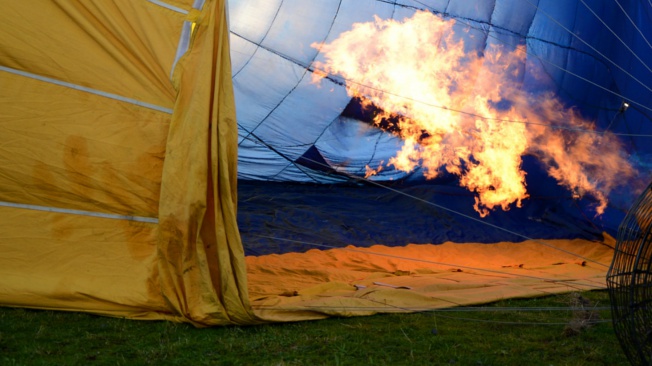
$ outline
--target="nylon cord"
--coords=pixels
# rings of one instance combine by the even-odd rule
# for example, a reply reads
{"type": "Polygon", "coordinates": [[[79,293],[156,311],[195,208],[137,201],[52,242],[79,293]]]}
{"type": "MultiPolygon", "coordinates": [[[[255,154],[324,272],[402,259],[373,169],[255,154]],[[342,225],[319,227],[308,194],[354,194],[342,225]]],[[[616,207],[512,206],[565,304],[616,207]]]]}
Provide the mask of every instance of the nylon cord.
{"type": "MultiPolygon", "coordinates": [[[[509,321],[505,321],[482,319],[478,319],[462,317],[446,316],[447,315],[436,314],[436,316],[449,319],[469,321],[475,322],[486,323],[498,324],[509,325],[545,325],[556,326],[563,325],[567,325],[570,323],[568,321],[564,322],[527,322],[509,321]]],[[[591,325],[603,323],[609,323],[613,321],[610,319],[598,319],[594,320],[584,320],[583,324],[591,325]]]]}
{"type": "MultiPolygon", "coordinates": [[[[371,86],[349,79],[343,78],[347,84],[354,84],[360,87],[376,91],[385,94],[397,97],[417,103],[435,108],[449,111],[491,121],[511,123],[519,123],[527,125],[535,125],[547,127],[556,130],[564,130],[574,132],[601,134],[609,133],[616,136],[631,137],[652,137],[652,134],[637,134],[608,132],[607,130],[602,131],[554,125],[545,123],[535,122],[524,120],[515,120],[492,117],[480,115],[475,113],[440,105],[435,104],[411,97],[405,96],[371,86]]],[[[633,104],[639,104],[619,94],[606,89],[595,83],[588,81],[595,86],[611,92],[633,104]]],[[[527,54],[537,58],[545,62],[549,62],[524,50],[527,54]]],[[[312,68],[323,73],[327,71],[316,68],[312,68]]],[[[579,76],[574,74],[567,70],[564,71],[575,76],[579,76]]],[[[644,108],[652,111],[652,108],[641,106],[644,108]]]]}
{"type": "MultiPolygon", "coordinates": [[[[609,30],[622,44],[644,67],[652,73],[652,69],[627,45],[627,43],[622,40],[607,24],[600,16],[593,11],[593,9],[586,4],[584,0],[579,0],[599,21],[603,24],[605,28],[609,30]]],[[[647,43],[647,38],[646,40],[644,36],[644,38],[647,43]]]]}
{"type": "MultiPolygon", "coordinates": [[[[608,266],[599,262],[581,256],[571,252],[554,246],[548,243],[538,240],[533,239],[526,236],[498,226],[478,219],[462,213],[422,199],[408,194],[392,188],[380,184],[370,180],[355,176],[350,175],[350,177],[357,180],[361,180],[366,182],[389,190],[395,193],[403,195],[411,198],[421,202],[438,208],[461,216],[471,220],[479,222],[499,230],[530,240],[551,248],[573,255],[602,266],[608,267],[608,266]]],[[[405,99],[411,99],[417,102],[421,103],[435,107],[450,110],[455,112],[467,114],[476,117],[485,119],[505,122],[524,123],[529,123],[534,124],[545,125],[552,128],[557,128],[561,129],[574,130],[579,132],[600,133],[604,133],[598,131],[579,129],[564,128],[560,126],[553,126],[545,124],[535,123],[530,122],[526,121],[521,121],[505,120],[481,116],[471,113],[459,110],[451,109],[446,107],[433,105],[428,103],[410,98],[405,99]]],[[[593,82],[571,72],[563,68],[548,61],[543,59],[537,55],[533,55],[526,52],[526,53],[535,57],[569,74],[577,77],[593,85],[618,96],[640,106],[645,109],[652,110],[649,108],[634,101],[630,100],[621,95],[603,87],[593,82]]],[[[587,43],[578,36],[573,33],[562,25],[556,20],[551,17],[544,11],[543,11],[529,1],[529,3],[551,19],[561,27],[570,33],[588,46],[592,49],[597,53],[622,70],[617,64],[608,58],[603,55],[594,48],[587,43]]],[[[652,135],[632,134],[616,134],[614,135],[627,136],[651,137],[652,135]]],[[[625,71],[626,74],[636,81],[642,84],[648,89],[652,92],[652,89],[648,88],[639,80],[630,74],[625,71]]],[[[256,143],[261,143],[268,146],[270,145],[261,140],[257,139],[256,143]]],[[[607,27],[622,43],[622,40],[607,26],[607,27]]],[[[630,53],[631,52],[642,62],[638,56],[630,49],[630,53]]],[[[273,239],[280,240],[287,240],[285,239],[269,237],[273,239]]],[[[489,33],[486,35],[497,39],[497,37],[493,36],[489,33]]],[[[300,65],[302,64],[296,60],[292,61],[300,65]]],[[[324,165],[319,162],[313,161],[314,163],[324,165]]],[[[313,243],[314,245],[319,246],[326,246],[322,245],[313,243]]],[[[506,274],[505,272],[493,271],[499,273],[506,274]]],[[[606,26],[606,24],[598,17],[602,23],[606,26]]],[[[586,7],[586,5],[582,0],[582,2],[586,7]]],[[[477,270],[484,270],[480,269],[474,268],[477,270]]],[[[395,95],[395,94],[384,92],[390,94],[395,95]]],[[[288,58],[287,55],[283,57],[288,58]]],[[[358,85],[364,85],[358,83],[358,85]]],[[[588,9],[593,12],[590,8],[588,9]]],[[[410,259],[408,258],[402,258],[405,259],[410,259]]],[[[648,66],[644,64],[646,67],[648,66]]],[[[464,23],[463,21],[460,22],[464,23]]]]}
{"type": "MultiPolygon", "coordinates": [[[[446,110],[486,120],[491,120],[499,122],[518,123],[529,125],[538,125],[548,127],[552,129],[573,131],[577,132],[599,134],[603,134],[607,131],[601,131],[561,126],[557,126],[550,124],[533,122],[525,120],[514,120],[491,117],[477,114],[470,112],[435,104],[414,98],[401,95],[378,88],[372,87],[360,82],[341,77],[344,82],[357,85],[361,87],[376,91],[435,108],[446,110]]],[[[562,71],[578,78],[586,82],[641,108],[648,110],[652,112],[652,108],[604,87],[594,82],[540,57],[540,56],[524,50],[519,50],[522,52],[554,67],[562,71]]],[[[322,74],[329,74],[324,70],[308,66],[289,56],[267,48],[262,45],[247,39],[237,33],[231,32],[233,34],[245,40],[279,56],[287,60],[305,68],[311,72],[318,71],[322,74]]],[[[609,132],[615,136],[632,137],[652,137],[652,134],[641,134],[619,133],[609,132]]],[[[345,86],[344,84],[336,81],[330,77],[329,80],[339,85],[345,86]]],[[[504,43],[504,41],[488,33],[487,36],[494,38],[504,43]]],[[[470,26],[470,24],[460,21],[460,23],[470,26]]]]}
{"type": "MultiPolygon", "coordinates": [[[[529,322],[507,321],[484,319],[472,318],[457,316],[444,315],[440,313],[470,312],[486,313],[495,312],[492,308],[486,307],[479,310],[468,310],[470,307],[431,309],[427,309],[415,307],[397,307],[384,304],[388,306],[393,307],[400,311],[411,312],[434,313],[434,316],[454,320],[462,320],[474,322],[488,323],[510,325],[550,325],[555,326],[564,325],[568,325],[570,321],[558,322],[529,322]]],[[[315,311],[363,311],[367,312],[372,311],[380,311],[387,312],[387,307],[372,307],[358,306],[354,307],[340,306],[319,306],[297,307],[289,307],[267,306],[252,305],[252,308],[259,310],[290,311],[304,311],[308,309],[315,311]]],[[[530,310],[529,308],[517,307],[512,308],[506,307],[499,311],[514,312],[522,312],[535,311],[539,312],[560,311],[576,312],[581,311],[589,311],[610,310],[610,307],[572,308],[545,309],[541,310],[537,309],[530,310]]],[[[611,323],[613,319],[596,319],[592,320],[584,319],[583,323],[589,325],[611,323]]]]}
{"type": "MultiPolygon", "coordinates": [[[[642,39],[646,42],[648,46],[652,49],[652,45],[644,34],[625,10],[621,5],[618,0],[614,0],[614,1],[619,7],[633,26],[638,32],[641,35],[642,39]]],[[[652,3],[650,5],[652,8],[652,3]]]]}
{"type": "MultiPolygon", "coordinates": [[[[652,111],[652,107],[649,107],[642,103],[638,102],[631,98],[626,97],[616,92],[602,86],[569,70],[541,57],[526,50],[518,49],[528,55],[534,57],[543,62],[559,70],[575,77],[609,93],[638,106],[649,111],[652,111]]],[[[487,36],[497,40],[502,43],[505,43],[505,41],[493,35],[489,32],[486,32],[487,36]]],[[[473,28],[472,25],[459,18],[454,18],[459,22],[473,28]]],[[[643,83],[641,81],[635,78],[630,74],[625,71],[626,75],[630,76],[639,83],[643,83]]],[[[604,58],[608,60],[613,64],[615,64],[613,61],[596,51],[599,54],[604,58]]],[[[433,11],[433,9],[429,6],[422,3],[421,4],[433,11]]],[[[565,30],[574,35],[570,30],[564,28],[565,30]]],[[[547,16],[552,20],[556,22],[553,18],[548,15],[547,16]]],[[[642,137],[650,137],[650,135],[642,135],[642,137]]],[[[644,85],[644,87],[652,91],[650,88],[644,85]]],[[[534,6],[536,6],[529,2],[534,6]]],[[[542,13],[546,13],[542,11],[542,13]]]]}
{"type": "MultiPolygon", "coordinates": [[[[652,92],[652,88],[651,88],[637,78],[632,75],[626,70],[620,66],[612,60],[600,52],[594,47],[592,46],[582,38],[567,28],[557,20],[546,12],[533,3],[529,0],[524,0],[526,1],[540,12],[557,24],[561,28],[583,43],[599,55],[604,59],[608,61],[617,68],[627,75],[646,89],[652,92]]],[[[569,74],[573,75],[572,73],[569,74]]]]}
{"type": "MultiPolygon", "coordinates": [[[[577,257],[604,267],[608,267],[609,266],[594,260],[569,251],[555,246],[538,239],[535,239],[508,229],[499,226],[482,220],[429,201],[425,200],[421,198],[381,184],[369,179],[340,172],[344,175],[352,179],[370,184],[393,192],[426,204],[457,215],[493,228],[545,246],[577,257]]],[[[324,166],[325,165],[323,163],[307,158],[306,159],[316,164],[324,166]]],[[[258,142],[268,146],[270,145],[259,139],[258,142]]],[[[325,167],[332,168],[329,166],[325,166],[325,167]]]]}
{"type": "MultiPolygon", "coordinates": [[[[496,312],[558,312],[592,311],[607,311],[611,310],[611,306],[589,307],[521,307],[517,306],[513,307],[486,307],[463,306],[447,308],[432,308],[424,309],[423,307],[410,306],[399,308],[411,311],[446,313],[456,312],[471,313],[496,312]]],[[[319,309],[342,309],[353,308],[367,311],[372,310],[380,310],[387,307],[367,306],[328,306],[318,306],[319,309]]],[[[279,309],[276,305],[254,305],[251,307],[259,309],[279,309]]],[[[289,309],[296,310],[305,310],[306,308],[318,308],[312,306],[306,307],[284,307],[280,309],[287,310],[289,309]]],[[[555,294],[560,296],[563,294],[555,294]]]]}

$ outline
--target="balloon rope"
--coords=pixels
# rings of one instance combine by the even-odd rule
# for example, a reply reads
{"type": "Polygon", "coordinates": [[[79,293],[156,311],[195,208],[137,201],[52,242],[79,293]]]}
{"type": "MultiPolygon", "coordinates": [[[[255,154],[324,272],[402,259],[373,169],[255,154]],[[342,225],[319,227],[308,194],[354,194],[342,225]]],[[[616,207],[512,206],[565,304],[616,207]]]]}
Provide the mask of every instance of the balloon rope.
{"type": "MultiPolygon", "coordinates": [[[[543,14],[558,25],[561,28],[583,43],[592,50],[599,55],[604,59],[608,61],[617,68],[627,75],[646,89],[652,92],[652,88],[651,88],[608,57],[600,52],[586,41],[578,35],[573,32],[562,24],[556,19],[540,8],[530,0],[525,0],[531,5],[536,8],[539,12],[543,14]]],[[[572,73],[569,74],[576,76],[572,73]]]]}
{"type": "MultiPolygon", "coordinates": [[[[521,52],[525,52],[525,54],[536,58],[545,63],[563,72],[573,76],[622,99],[641,108],[652,111],[652,107],[648,107],[646,104],[638,102],[632,98],[626,97],[616,92],[602,86],[567,69],[528,51],[527,50],[519,49],[521,52]]],[[[619,66],[613,61],[602,54],[589,45],[594,51],[623,71],[626,74],[642,85],[648,90],[652,91],[652,89],[619,66]]],[[[587,43],[562,25],[552,17],[543,11],[540,11],[549,18],[558,24],[568,32],[585,43],[587,43]]],[[[504,39],[495,36],[488,32],[487,31],[486,35],[502,43],[506,43],[504,39]]],[[[455,17],[456,20],[463,24],[473,28],[471,24],[466,21],[459,18],[455,17]]],[[[652,135],[640,135],[616,134],[622,136],[645,137],[649,137],[652,135]]],[[[419,1],[416,1],[432,11],[434,11],[433,8],[419,1]]],[[[538,9],[538,7],[528,0],[525,0],[538,9]]],[[[597,132],[595,131],[585,131],[588,132],[597,132]]],[[[520,35],[526,38],[527,36],[520,35]]]]}
{"type": "MultiPolygon", "coordinates": [[[[605,28],[609,30],[620,42],[645,68],[652,73],[652,69],[628,46],[626,42],[621,39],[615,31],[613,31],[601,17],[593,11],[593,9],[586,4],[584,0],[579,0],[599,21],[603,24],[605,28]]],[[[650,45],[644,35],[643,39],[650,45]]],[[[620,7],[623,12],[627,15],[622,7],[620,7]]],[[[636,28],[639,32],[642,36],[640,29],[636,28]]],[[[633,23],[632,23],[635,27],[637,26],[633,23]]]]}
{"type": "MultiPolygon", "coordinates": [[[[441,109],[482,119],[494,121],[498,122],[517,123],[528,125],[535,125],[544,126],[554,130],[564,130],[574,132],[600,134],[604,134],[608,131],[601,131],[555,125],[547,123],[535,122],[524,120],[505,119],[480,115],[470,112],[440,105],[436,105],[425,101],[397,94],[351,80],[345,79],[347,84],[354,84],[364,88],[377,91],[425,105],[435,108],[441,109]]],[[[620,97],[630,103],[635,104],[651,111],[652,108],[641,105],[621,95],[603,87],[591,81],[562,68],[550,63],[550,62],[530,53],[522,51],[539,59],[544,62],[549,63],[553,66],[559,68],[567,73],[578,77],[596,86],[620,97]]],[[[611,132],[609,133],[616,136],[631,137],[652,137],[652,134],[642,134],[620,133],[611,132]]],[[[615,118],[625,111],[619,111],[615,118]]]]}
{"type": "MultiPolygon", "coordinates": [[[[559,129],[587,133],[603,134],[605,131],[600,131],[552,125],[552,124],[539,123],[523,120],[514,120],[497,118],[480,115],[474,113],[438,105],[397,94],[384,90],[376,88],[348,79],[342,78],[346,83],[355,84],[365,88],[375,90],[428,106],[468,115],[473,117],[501,122],[517,123],[546,126],[552,129],[559,129]]],[[[624,100],[631,104],[652,112],[652,108],[631,98],[626,97],[616,92],[602,86],[592,81],[572,72],[537,55],[522,49],[518,49],[522,52],[566,73],[584,81],[624,100]]],[[[230,32],[234,35],[257,46],[277,55],[282,58],[303,67],[310,72],[320,71],[320,74],[327,74],[325,70],[321,70],[313,66],[309,66],[298,60],[274,50],[268,48],[260,44],[250,40],[234,32],[230,32]]],[[[652,137],[652,134],[611,133],[616,136],[639,137],[652,137]]],[[[328,80],[339,85],[346,85],[339,81],[332,77],[326,76],[328,80]]],[[[489,33],[486,35],[502,42],[505,41],[489,33]]],[[[470,24],[458,19],[463,24],[472,27],[470,24]]]]}
{"type": "MultiPolygon", "coordinates": [[[[609,266],[594,260],[553,245],[545,242],[541,240],[532,238],[525,235],[502,227],[482,220],[455,210],[446,207],[423,199],[421,198],[382,184],[366,178],[350,174],[344,174],[349,177],[349,178],[382,188],[415,200],[420,202],[440,209],[457,215],[493,228],[542,245],[577,257],[604,267],[609,267],[609,266]]],[[[303,158],[316,164],[331,168],[330,166],[326,166],[322,163],[306,157],[303,158]]],[[[271,146],[258,137],[257,139],[258,142],[270,148],[271,146]]]]}

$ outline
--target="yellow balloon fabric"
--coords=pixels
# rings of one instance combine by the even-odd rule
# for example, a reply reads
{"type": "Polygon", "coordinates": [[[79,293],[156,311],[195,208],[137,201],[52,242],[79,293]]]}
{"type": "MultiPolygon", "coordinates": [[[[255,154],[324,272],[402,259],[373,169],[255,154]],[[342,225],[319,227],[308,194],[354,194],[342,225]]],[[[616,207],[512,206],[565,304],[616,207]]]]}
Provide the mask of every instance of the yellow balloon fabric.
{"type": "Polygon", "coordinates": [[[579,239],[560,239],[543,242],[531,240],[518,243],[506,242],[487,244],[472,243],[412,244],[402,247],[390,247],[378,245],[367,248],[346,247],[327,250],[310,250],[304,253],[290,253],[247,258],[251,305],[258,316],[267,320],[282,321],[316,319],[332,316],[355,316],[382,313],[426,311],[436,309],[483,304],[508,298],[535,297],[568,292],[606,289],[605,274],[613,254],[615,239],[605,236],[610,245],[579,239]]]}
{"type": "Polygon", "coordinates": [[[243,251],[236,222],[236,194],[237,133],[232,89],[225,1],[205,1],[201,10],[192,8],[193,1],[156,2],[124,0],[110,1],[47,1],[29,2],[2,1],[0,20],[0,190],[0,305],[90,312],[130,318],[183,320],[201,326],[224,324],[247,324],[258,321],[249,309],[243,251]]]}
{"type": "Polygon", "coordinates": [[[224,2],[211,2],[196,22],[193,48],[180,62],[177,75],[180,87],[169,133],[161,190],[159,253],[159,265],[163,295],[179,316],[207,325],[235,323],[246,325],[255,321],[249,309],[243,251],[236,220],[237,192],[237,129],[236,125],[225,9],[224,2]]]}

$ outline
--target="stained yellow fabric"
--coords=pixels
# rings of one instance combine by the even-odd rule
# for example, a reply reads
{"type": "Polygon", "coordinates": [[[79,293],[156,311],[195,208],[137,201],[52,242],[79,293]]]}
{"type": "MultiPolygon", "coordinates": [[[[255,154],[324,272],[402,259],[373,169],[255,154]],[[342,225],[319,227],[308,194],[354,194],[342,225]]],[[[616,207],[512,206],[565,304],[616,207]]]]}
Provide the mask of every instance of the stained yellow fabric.
{"type": "Polygon", "coordinates": [[[540,296],[571,291],[606,289],[605,276],[613,254],[613,239],[607,236],[604,243],[576,240],[526,241],[522,243],[466,244],[448,243],[437,245],[410,245],[403,247],[388,247],[379,245],[368,248],[350,247],[323,251],[313,250],[303,253],[247,257],[251,303],[258,316],[270,321],[283,321],[317,319],[334,315],[343,316],[368,315],[377,313],[422,311],[466,305],[482,304],[507,298],[540,296]]]}
{"type": "Polygon", "coordinates": [[[0,18],[0,206],[0,305],[82,311],[132,318],[186,321],[200,326],[257,322],[248,305],[244,257],[236,222],[236,128],[224,0],[207,1],[201,11],[191,9],[192,1],[170,1],[178,11],[145,0],[20,2],[4,0],[0,18]],[[195,22],[188,52],[175,63],[182,28],[195,22]]]}
{"type": "Polygon", "coordinates": [[[246,324],[256,321],[248,305],[244,255],[236,220],[237,192],[237,127],[235,121],[235,103],[233,99],[225,8],[223,0],[205,4],[206,9],[198,20],[191,52],[180,62],[177,82],[181,85],[170,129],[163,172],[163,182],[161,191],[159,256],[161,284],[166,300],[179,316],[207,325],[235,323],[246,324]]]}
{"type": "Polygon", "coordinates": [[[150,319],[165,317],[169,311],[161,296],[156,277],[157,266],[156,245],[156,225],[151,224],[11,208],[0,207],[0,305],[23,306],[38,308],[83,311],[124,317],[150,319]]]}
{"type": "Polygon", "coordinates": [[[157,217],[161,175],[170,118],[169,114],[131,105],[112,99],[8,73],[2,71],[2,87],[0,91],[0,107],[3,111],[1,128],[3,152],[0,156],[0,161],[4,174],[0,174],[0,201],[140,216],[157,217]]]}

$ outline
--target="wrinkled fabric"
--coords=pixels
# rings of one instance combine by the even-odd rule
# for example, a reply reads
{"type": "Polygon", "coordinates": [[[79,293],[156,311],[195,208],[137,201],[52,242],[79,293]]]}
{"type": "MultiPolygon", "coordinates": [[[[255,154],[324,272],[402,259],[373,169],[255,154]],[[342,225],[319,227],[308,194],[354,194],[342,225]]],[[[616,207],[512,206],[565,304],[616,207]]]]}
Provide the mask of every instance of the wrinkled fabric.
{"type": "MultiPolygon", "coordinates": [[[[383,16],[399,19],[414,11],[414,5],[374,1],[286,2],[230,2],[234,15],[229,39],[225,0],[97,1],[38,0],[29,2],[0,0],[0,300],[0,306],[9,306],[84,312],[134,319],[163,319],[205,326],[314,319],[332,315],[347,316],[399,311],[414,311],[487,302],[508,297],[533,296],[583,289],[604,288],[604,276],[613,248],[587,240],[554,239],[549,242],[566,250],[561,252],[534,240],[522,243],[462,244],[350,247],[343,237],[339,249],[245,257],[236,216],[238,164],[241,178],[329,183],[360,171],[364,165],[383,158],[398,145],[396,139],[382,131],[374,130],[344,112],[350,100],[340,83],[330,88],[316,88],[311,81],[310,66],[319,53],[309,44],[327,40],[349,28],[354,21],[370,20],[374,8],[383,16]],[[334,165],[318,171],[316,162],[334,165]]],[[[503,24],[491,32],[523,37],[531,48],[582,69],[585,49],[563,31],[548,35],[549,18],[529,8],[521,22],[510,16],[512,1],[478,2],[478,7],[467,9],[454,2],[429,1],[438,13],[471,21],[481,51],[487,38],[483,31],[492,21],[503,24]]],[[[622,72],[608,73],[601,62],[585,70],[590,75],[600,75],[600,83],[649,99],[649,92],[629,81],[622,72]]],[[[593,29],[596,23],[576,16],[575,4],[556,7],[554,2],[542,2],[542,7],[578,30],[593,29]]],[[[592,89],[582,101],[600,97],[599,125],[606,128],[623,99],[592,89]]],[[[551,69],[558,90],[576,92],[586,86],[551,69]]],[[[623,117],[612,126],[617,131],[628,130],[623,117]]],[[[639,107],[631,120],[643,122],[645,113],[639,107]]],[[[629,1],[627,10],[643,8],[629,1]]],[[[631,60],[631,56],[615,54],[616,59],[631,60]]],[[[608,14],[614,9],[603,7],[600,14],[608,14]]],[[[269,201],[269,210],[274,212],[276,202],[269,201]]],[[[647,133],[645,124],[637,133],[647,133]]],[[[327,222],[319,230],[329,231],[327,222]]]]}
{"type": "Polygon", "coordinates": [[[412,244],[401,247],[374,246],[367,248],[349,247],[326,250],[310,250],[304,253],[273,254],[247,257],[251,303],[256,313],[264,319],[279,321],[319,319],[329,316],[356,316],[383,313],[427,311],[438,309],[482,304],[509,298],[534,297],[576,291],[606,289],[605,276],[613,254],[613,238],[606,236],[604,244],[580,239],[572,240],[527,241],[519,243],[505,242],[489,244],[468,243],[464,244],[450,242],[438,245],[412,244]]]}
{"type": "Polygon", "coordinates": [[[128,0],[107,2],[75,1],[3,2],[0,20],[0,182],[0,305],[89,312],[129,318],[182,320],[200,326],[256,322],[249,308],[243,254],[236,222],[236,147],[235,114],[231,78],[225,1],[206,1],[202,9],[192,9],[193,1],[158,4],[154,2],[128,0]],[[180,52],[179,44],[186,37],[188,52],[180,52]]]}

